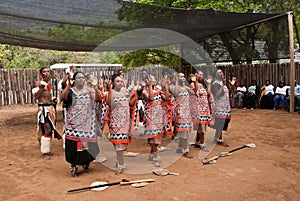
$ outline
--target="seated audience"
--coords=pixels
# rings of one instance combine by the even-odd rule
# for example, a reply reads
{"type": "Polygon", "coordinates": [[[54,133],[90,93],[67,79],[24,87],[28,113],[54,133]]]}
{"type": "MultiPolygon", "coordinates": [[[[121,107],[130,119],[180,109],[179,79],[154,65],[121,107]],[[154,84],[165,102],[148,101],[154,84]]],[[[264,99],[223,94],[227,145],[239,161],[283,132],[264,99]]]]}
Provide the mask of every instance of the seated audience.
{"type": "MultiPolygon", "coordinates": [[[[295,106],[294,110],[300,110],[300,85],[298,85],[296,80],[295,79],[294,95],[294,100],[295,100],[294,104],[295,106]]],[[[289,111],[290,111],[290,88],[287,89],[286,105],[286,110],[289,111]]]]}
{"type": "Polygon", "coordinates": [[[274,105],[273,110],[276,110],[277,109],[277,105],[280,100],[281,102],[281,106],[282,104],[281,109],[284,110],[285,108],[285,102],[287,90],[290,87],[286,86],[286,85],[284,81],[280,81],[277,87],[276,88],[275,94],[274,105]]]}
{"type": "Polygon", "coordinates": [[[265,109],[272,109],[274,104],[273,100],[274,94],[274,87],[271,83],[270,85],[270,80],[266,80],[265,83],[265,84],[261,89],[261,93],[259,102],[260,108],[265,109]]]}
{"type": "Polygon", "coordinates": [[[245,95],[243,99],[243,103],[244,107],[243,109],[248,109],[246,108],[253,110],[255,107],[256,109],[256,102],[258,101],[258,97],[260,92],[259,86],[258,88],[256,80],[252,80],[251,84],[248,88],[247,93],[245,95]]]}
{"type": "Polygon", "coordinates": [[[242,85],[237,87],[235,92],[233,96],[232,103],[232,108],[234,108],[236,103],[236,100],[238,100],[238,108],[242,108],[243,104],[243,99],[245,92],[246,94],[247,88],[242,84],[240,84],[242,85]]]}

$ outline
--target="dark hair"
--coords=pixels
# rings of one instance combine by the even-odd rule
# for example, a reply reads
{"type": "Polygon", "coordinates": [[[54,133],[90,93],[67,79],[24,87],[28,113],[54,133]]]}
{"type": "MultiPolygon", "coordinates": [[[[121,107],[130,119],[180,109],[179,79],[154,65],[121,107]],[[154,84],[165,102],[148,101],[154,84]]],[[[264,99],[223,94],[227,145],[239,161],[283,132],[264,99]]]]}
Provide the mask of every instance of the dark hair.
{"type": "Polygon", "coordinates": [[[41,67],[39,71],[41,75],[43,70],[49,68],[47,67],[42,67],[42,69],[41,67]]]}
{"type": "Polygon", "coordinates": [[[86,75],[82,72],[76,71],[78,72],[76,72],[73,74],[73,78],[71,79],[75,80],[76,76],[80,73],[84,75],[84,76],[86,75]]]}
{"type": "Polygon", "coordinates": [[[118,77],[120,77],[120,74],[118,73],[116,73],[112,75],[111,81],[114,82],[114,80],[118,77]]]}

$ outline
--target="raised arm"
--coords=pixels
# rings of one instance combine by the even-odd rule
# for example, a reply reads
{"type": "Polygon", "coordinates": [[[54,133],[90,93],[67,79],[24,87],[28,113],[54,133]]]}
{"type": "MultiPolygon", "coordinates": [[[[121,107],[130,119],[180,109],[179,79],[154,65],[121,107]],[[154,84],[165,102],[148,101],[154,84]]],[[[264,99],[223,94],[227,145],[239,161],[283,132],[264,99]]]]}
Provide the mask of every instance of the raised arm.
{"type": "Polygon", "coordinates": [[[69,72],[63,79],[61,85],[62,83],[62,89],[66,89],[64,88],[66,87],[67,85],[68,80],[70,84],[71,82],[71,76],[69,72]]]}
{"type": "Polygon", "coordinates": [[[134,89],[133,93],[131,95],[129,100],[129,104],[130,106],[134,106],[134,105],[138,100],[137,91],[134,89]]]}
{"type": "Polygon", "coordinates": [[[101,94],[100,90],[98,89],[97,85],[93,85],[93,87],[95,91],[95,93],[93,99],[97,102],[101,102],[102,101],[101,94]]]}
{"type": "Polygon", "coordinates": [[[101,91],[100,93],[98,86],[98,82],[97,77],[92,76],[91,75],[87,81],[89,85],[90,85],[93,90],[91,90],[91,95],[93,100],[97,102],[103,101],[102,100],[101,95],[101,91]]]}
{"type": "Polygon", "coordinates": [[[191,78],[192,84],[191,82],[191,87],[194,91],[195,95],[196,94],[199,88],[199,87],[196,76],[194,75],[192,75],[191,78]]]}
{"type": "Polygon", "coordinates": [[[170,96],[168,84],[168,81],[165,77],[164,82],[164,87],[163,88],[164,94],[162,94],[162,98],[167,101],[171,100],[170,99],[170,96]]]}
{"type": "Polygon", "coordinates": [[[32,91],[35,98],[38,99],[40,98],[43,90],[43,88],[40,82],[40,80],[35,82],[35,87],[32,91]]]}
{"type": "Polygon", "coordinates": [[[142,93],[143,99],[150,101],[153,101],[154,100],[154,96],[152,84],[150,82],[147,87],[144,89],[142,93]]]}
{"type": "Polygon", "coordinates": [[[207,94],[210,95],[211,94],[211,90],[212,76],[211,77],[210,75],[206,77],[208,78],[204,81],[207,83],[207,94]]]}
{"type": "Polygon", "coordinates": [[[106,99],[106,104],[110,107],[111,107],[111,103],[112,99],[113,91],[111,84],[111,81],[107,80],[105,81],[108,93],[107,92],[106,99]]]}
{"type": "Polygon", "coordinates": [[[174,75],[175,83],[169,86],[169,90],[172,94],[173,96],[177,97],[177,96],[179,92],[178,88],[179,90],[178,83],[178,75],[176,74],[174,75]]]}
{"type": "Polygon", "coordinates": [[[69,85],[66,86],[62,92],[60,96],[60,100],[64,101],[67,100],[69,91],[71,87],[70,83],[69,85]]]}

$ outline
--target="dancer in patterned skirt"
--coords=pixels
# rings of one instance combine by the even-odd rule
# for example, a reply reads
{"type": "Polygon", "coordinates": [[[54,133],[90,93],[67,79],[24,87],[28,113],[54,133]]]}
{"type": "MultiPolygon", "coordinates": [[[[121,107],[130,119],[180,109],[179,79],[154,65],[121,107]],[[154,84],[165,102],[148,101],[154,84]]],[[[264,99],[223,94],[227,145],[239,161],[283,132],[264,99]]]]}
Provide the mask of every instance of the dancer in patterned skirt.
{"type": "Polygon", "coordinates": [[[196,78],[192,84],[191,86],[194,90],[196,94],[197,99],[196,100],[196,115],[197,133],[195,143],[195,147],[204,150],[205,145],[204,140],[204,135],[207,129],[207,124],[208,126],[211,122],[212,118],[209,102],[210,87],[211,83],[211,79],[207,80],[205,84],[203,73],[204,72],[200,71],[197,74],[196,78]]]}
{"type": "Polygon", "coordinates": [[[148,143],[150,144],[151,150],[150,148],[149,160],[154,162],[154,166],[159,167],[160,165],[160,159],[157,152],[157,148],[160,143],[161,145],[161,140],[163,131],[164,121],[164,117],[167,113],[163,105],[163,101],[169,101],[169,91],[167,83],[166,85],[167,80],[166,79],[163,87],[163,91],[162,91],[156,87],[156,80],[154,76],[150,75],[147,87],[143,90],[142,94],[145,102],[145,123],[144,121],[145,129],[145,137],[148,138],[148,143]]]}
{"type": "Polygon", "coordinates": [[[185,86],[185,78],[183,73],[178,73],[175,85],[173,85],[169,88],[171,92],[174,97],[175,104],[174,111],[174,117],[175,129],[177,132],[177,136],[179,140],[178,145],[177,153],[183,153],[183,156],[187,158],[192,158],[192,157],[189,153],[188,143],[189,135],[192,129],[192,120],[190,112],[190,102],[189,98],[190,94],[193,95],[195,94],[194,91],[189,88],[190,87],[185,86]]]}
{"type": "Polygon", "coordinates": [[[215,136],[214,140],[217,141],[217,144],[227,147],[228,145],[223,141],[222,130],[227,131],[228,126],[231,118],[231,110],[229,98],[229,91],[226,85],[226,81],[224,78],[223,70],[219,69],[216,74],[216,79],[213,83],[211,89],[211,91],[214,97],[215,103],[214,110],[215,122],[213,126],[216,130],[215,136]]]}
{"type": "Polygon", "coordinates": [[[63,91],[60,98],[64,102],[66,109],[66,114],[64,130],[65,138],[65,153],[66,161],[71,164],[71,176],[76,177],[77,175],[77,169],[76,165],[82,165],[85,171],[89,170],[89,166],[90,162],[94,160],[99,152],[99,148],[97,142],[96,134],[97,126],[97,121],[95,111],[95,101],[101,101],[101,94],[96,85],[93,85],[93,88],[86,87],[84,74],[80,72],[76,72],[73,76],[73,85],[75,86],[68,85],[63,91]]]}
{"type": "Polygon", "coordinates": [[[112,77],[112,83],[106,82],[108,93],[106,98],[106,102],[109,107],[109,129],[110,137],[111,141],[114,146],[116,152],[117,160],[117,169],[116,174],[119,174],[125,171],[126,166],[124,160],[124,152],[127,148],[127,147],[130,142],[130,134],[129,136],[130,131],[129,126],[130,128],[130,106],[133,106],[138,99],[136,93],[130,97],[126,96],[126,90],[123,90],[124,80],[119,74],[114,74],[112,77]]]}

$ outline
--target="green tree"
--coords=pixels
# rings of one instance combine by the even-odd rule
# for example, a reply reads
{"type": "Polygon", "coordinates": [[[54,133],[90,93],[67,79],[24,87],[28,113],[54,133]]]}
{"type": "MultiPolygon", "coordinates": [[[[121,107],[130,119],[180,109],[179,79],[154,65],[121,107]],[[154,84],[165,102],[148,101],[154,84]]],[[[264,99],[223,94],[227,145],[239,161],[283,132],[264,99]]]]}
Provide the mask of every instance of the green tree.
{"type": "Polygon", "coordinates": [[[125,54],[120,57],[119,62],[123,64],[125,66],[142,66],[156,64],[160,64],[166,66],[178,66],[179,60],[178,62],[179,59],[177,55],[175,55],[169,51],[166,51],[158,49],[147,49],[143,50],[133,51],[125,54]]]}
{"type": "MultiPolygon", "coordinates": [[[[253,56],[258,56],[258,53],[255,49],[255,41],[265,41],[265,46],[270,62],[277,62],[274,58],[278,58],[278,52],[281,51],[286,50],[286,46],[281,44],[286,44],[287,32],[286,33],[287,27],[284,28],[284,22],[273,21],[264,25],[257,25],[233,32],[220,34],[217,40],[223,41],[223,45],[229,53],[232,61],[235,63],[239,63],[243,58],[249,63],[251,63],[253,56]],[[262,29],[267,34],[258,34],[258,29],[262,29]]],[[[264,1],[260,0],[236,0],[232,1],[224,0],[161,0],[163,1],[156,0],[137,0],[137,2],[155,5],[192,9],[213,9],[222,11],[237,12],[274,13],[278,13],[293,10],[296,18],[297,25],[299,24],[300,2],[295,0],[289,1],[288,2],[281,0],[277,1],[273,0],[268,0],[264,1]]],[[[205,44],[205,47],[216,46],[210,42],[216,42],[209,39],[198,41],[200,43],[205,44]]],[[[130,16],[127,20],[133,20],[139,14],[135,14],[131,9],[130,16]]],[[[208,52],[212,55],[221,55],[225,53],[217,53],[210,47],[208,52]]],[[[126,12],[123,12],[123,18],[125,18],[126,12]]],[[[141,15],[139,19],[143,19],[141,15]]]]}
{"type": "MultiPolygon", "coordinates": [[[[255,36],[259,26],[254,26],[238,31],[238,40],[234,40],[236,33],[222,33],[220,36],[234,63],[238,63],[241,57],[240,51],[244,49],[244,52],[246,57],[247,63],[251,63],[251,57],[248,55],[257,55],[254,44],[255,40],[263,40],[266,44],[265,48],[268,54],[269,61],[272,63],[277,61],[279,51],[287,51],[286,49],[287,45],[281,45],[284,44],[288,44],[287,37],[287,27],[285,22],[275,20],[261,26],[266,31],[263,31],[264,35],[255,36]]],[[[176,0],[170,6],[198,9],[208,9],[210,8],[222,11],[239,12],[273,13],[280,13],[289,11],[293,11],[294,13],[297,28],[300,24],[300,2],[296,0],[287,1],[283,0],[237,0],[233,1],[205,0],[176,0]]],[[[296,35],[300,33],[296,33],[296,35]]]]}
{"type": "MultiPolygon", "coordinates": [[[[8,45],[0,44],[0,67],[3,68],[35,68],[48,67],[52,64],[57,63],[61,63],[68,62],[68,60],[71,56],[75,54],[77,55],[80,53],[75,53],[63,51],[45,50],[33,48],[8,45]]],[[[77,60],[76,59],[72,60],[70,59],[69,62],[73,62],[77,60]]]]}

